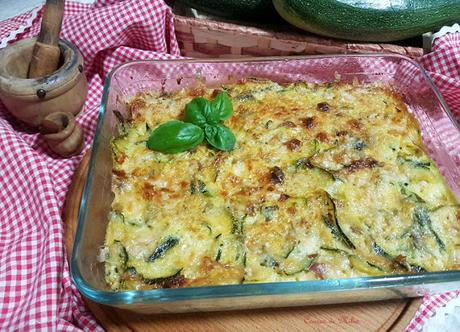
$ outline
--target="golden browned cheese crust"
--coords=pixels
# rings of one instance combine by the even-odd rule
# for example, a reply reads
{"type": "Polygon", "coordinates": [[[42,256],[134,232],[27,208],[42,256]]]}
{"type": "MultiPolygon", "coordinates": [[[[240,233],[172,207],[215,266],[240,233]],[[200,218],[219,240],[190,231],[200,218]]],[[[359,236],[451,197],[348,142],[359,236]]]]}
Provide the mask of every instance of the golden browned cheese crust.
{"type": "Polygon", "coordinates": [[[123,125],[120,136],[112,141],[114,167],[112,189],[114,194],[104,253],[107,283],[114,289],[141,289],[353,277],[458,269],[460,246],[460,210],[456,199],[445,184],[434,163],[425,152],[417,123],[397,94],[382,86],[332,83],[319,85],[300,82],[281,85],[274,82],[251,79],[225,86],[234,106],[234,115],[224,123],[235,133],[237,144],[232,152],[216,151],[204,143],[191,151],[170,155],[148,150],[146,142],[152,130],[168,120],[182,119],[185,105],[196,96],[212,97],[217,93],[214,89],[201,88],[169,94],[143,93],[132,98],[127,105],[133,119],[123,125]]]}

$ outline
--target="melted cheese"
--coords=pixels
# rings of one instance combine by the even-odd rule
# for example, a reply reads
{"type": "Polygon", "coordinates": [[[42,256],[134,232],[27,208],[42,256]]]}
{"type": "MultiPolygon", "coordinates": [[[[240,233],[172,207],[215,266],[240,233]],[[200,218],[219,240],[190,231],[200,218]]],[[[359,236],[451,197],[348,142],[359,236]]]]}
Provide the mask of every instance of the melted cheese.
{"type": "Polygon", "coordinates": [[[460,246],[459,205],[445,184],[434,163],[424,151],[418,126],[399,96],[379,85],[316,84],[298,83],[282,85],[268,81],[248,80],[242,83],[224,86],[233,101],[234,115],[224,123],[235,133],[237,144],[232,152],[219,152],[203,144],[193,150],[173,155],[167,155],[149,150],[145,144],[152,130],[166,121],[182,118],[185,105],[196,95],[211,98],[215,90],[202,88],[165,95],[146,93],[137,95],[127,103],[132,115],[120,136],[112,141],[114,166],[112,188],[114,196],[106,238],[106,279],[113,289],[134,289],[332,278],[457,269],[460,246]]]}

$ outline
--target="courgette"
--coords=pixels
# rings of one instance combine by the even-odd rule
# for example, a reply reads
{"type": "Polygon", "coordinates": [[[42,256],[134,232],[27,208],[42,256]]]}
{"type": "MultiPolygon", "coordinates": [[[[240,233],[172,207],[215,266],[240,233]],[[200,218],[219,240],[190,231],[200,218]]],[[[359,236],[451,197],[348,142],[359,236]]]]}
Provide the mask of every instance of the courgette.
{"type": "Polygon", "coordinates": [[[429,161],[421,161],[408,158],[406,158],[399,156],[397,160],[399,164],[407,163],[414,168],[420,168],[429,170],[431,165],[431,162],[429,161]]]}
{"type": "Polygon", "coordinates": [[[152,262],[158,259],[158,258],[162,258],[166,253],[169,250],[175,246],[179,243],[179,239],[175,237],[171,236],[170,236],[153,251],[152,255],[148,258],[148,262],[152,262]]]}
{"type": "Polygon", "coordinates": [[[441,250],[445,250],[446,247],[444,243],[437,233],[435,231],[432,226],[432,222],[428,211],[425,207],[421,206],[418,206],[414,208],[413,212],[412,217],[416,224],[423,229],[428,229],[428,230],[433,236],[436,242],[440,248],[441,250]]]}
{"type": "Polygon", "coordinates": [[[273,269],[276,273],[280,275],[291,276],[302,272],[307,270],[312,265],[315,260],[317,255],[308,255],[305,247],[302,244],[298,243],[293,246],[284,257],[275,258],[270,254],[266,253],[263,257],[263,259],[260,265],[269,268],[273,269]]]}
{"type": "Polygon", "coordinates": [[[277,210],[278,212],[279,208],[277,205],[268,205],[270,206],[265,206],[261,207],[261,212],[264,217],[266,222],[269,222],[273,220],[277,210]]]}
{"type": "Polygon", "coordinates": [[[263,259],[263,261],[259,264],[262,266],[270,268],[274,268],[275,269],[279,267],[279,262],[274,259],[271,255],[267,254],[266,254],[263,259]]]}
{"type": "Polygon", "coordinates": [[[336,0],[272,0],[275,8],[281,16],[290,23],[304,30],[324,36],[359,41],[365,41],[386,42],[410,38],[459,21],[460,17],[460,0],[454,0],[336,0]]]}
{"type": "Polygon", "coordinates": [[[289,276],[302,272],[306,270],[312,265],[316,258],[316,255],[308,255],[307,252],[306,247],[299,243],[291,249],[289,253],[286,257],[281,263],[279,267],[279,273],[289,276]]]}
{"type": "Polygon", "coordinates": [[[417,194],[407,189],[406,186],[407,183],[399,183],[400,189],[400,191],[402,195],[407,201],[417,204],[422,204],[427,203],[417,194]]]}
{"type": "Polygon", "coordinates": [[[105,278],[109,281],[117,288],[119,287],[121,275],[123,274],[126,269],[127,262],[129,257],[125,247],[118,241],[114,241],[109,247],[109,254],[105,261],[105,278]]]}
{"type": "Polygon", "coordinates": [[[190,192],[192,195],[198,193],[200,193],[204,195],[209,197],[211,195],[206,185],[203,181],[198,179],[199,180],[192,180],[190,184],[190,192]]]}
{"type": "Polygon", "coordinates": [[[142,277],[142,282],[149,285],[155,285],[161,288],[165,287],[166,289],[165,285],[174,283],[174,280],[181,276],[181,273],[182,269],[180,269],[168,276],[157,278],[151,279],[142,277]]]}
{"type": "Polygon", "coordinates": [[[228,211],[231,217],[232,222],[231,227],[231,234],[241,235],[243,234],[244,222],[244,218],[239,218],[235,216],[229,211],[228,211]]]}
{"type": "Polygon", "coordinates": [[[326,193],[328,208],[328,213],[325,215],[323,215],[323,220],[326,225],[329,229],[332,234],[336,239],[340,241],[347,247],[351,249],[355,249],[354,245],[342,230],[340,226],[338,221],[337,216],[336,206],[333,200],[327,192],[326,193]]]}
{"type": "Polygon", "coordinates": [[[384,249],[375,242],[372,242],[372,251],[377,255],[384,259],[382,260],[375,260],[374,258],[375,264],[368,263],[373,266],[381,269],[387,272],[392,271],[396,273],[400,272],[401,268],[405,271],[418,273],[426,271],[422,267],[415,265],[410,264],[406,261],[406,257],[401,255],[394,257],[386,252],[384,249]],[[382,267],[378,264],[383,264],[382,267]]]}
{"type": "Polygon", "coordinates": [[[228,264],[243,265],[243,262],[245,254],[245,249],[243,245],[239,235],[231,234],[221,234],[215,238],[214,253],[215,251],[215,261],[225,265],[228,264]]]}
{"type": "Polygon", "coordinates": [[[378,276],[384,274],[384,271],[377,266],[373,265],[368,262],[364,261],[358,257],[354,255],[349,255],[349,260],[351,267],[358,271],[365,273],[368,275],[373,276],[378,276]]]}
{"type": "Polygon", "coordinates": [[[330,254],[339,254],[347,256],[350,264],[352,268],[356,270],[368,274],[366,275],[375,276],[384,274],[384,271],[379,267],[368,262],[364,260],[360,257],[347,251],[341,249],[335,248],[323,247],[322,245],[321,250],[328,252],[330,254]]]}

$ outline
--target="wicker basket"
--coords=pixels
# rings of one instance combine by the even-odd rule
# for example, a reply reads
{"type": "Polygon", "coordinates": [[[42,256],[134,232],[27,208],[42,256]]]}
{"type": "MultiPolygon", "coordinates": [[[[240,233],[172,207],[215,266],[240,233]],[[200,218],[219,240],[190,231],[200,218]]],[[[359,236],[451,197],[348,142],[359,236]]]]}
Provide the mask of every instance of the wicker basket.
{"type": "Polygon", "coordinates": [[[206,19],[183,16],[175,14],[175,26],[176,34],[182,54],[186,56],[199,58],[208,57],[236,57],[259,56],[279,56],[311,54],[378,53],[391,53],[403,55],[413,58],[423,55],[423,49],[421,48],[389,44],[355,43],[326,38],[315,35],[297,31],[293,28],[283,29],[288,31],[279,32],[269,27],[252,27],[230,22],[217,21],[208,17],[206,19]]]}

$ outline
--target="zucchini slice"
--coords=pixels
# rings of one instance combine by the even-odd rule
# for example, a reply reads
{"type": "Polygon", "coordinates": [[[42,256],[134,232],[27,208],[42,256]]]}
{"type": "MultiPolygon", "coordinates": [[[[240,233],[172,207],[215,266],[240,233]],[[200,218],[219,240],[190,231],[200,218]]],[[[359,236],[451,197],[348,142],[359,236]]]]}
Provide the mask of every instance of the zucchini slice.
{"type": "Polygon", "coordinates": [[[121,275],[125,272],[128,259],[128,254],[125,248],[119,241],[116,241],[109,246],[109,255],[105,261],[105,276],[106,280],[110,281],[112,285],[113,285],[117,288],[120,286],[121,275]]]}
{"type": "Polygon", "coordinates": [[[306,252],[305,247],[300,244],[297,244],[283,261],[279,264],[279,272],[288,276],[294,275],[298,273],[302,272],[308,269],[315,261],[316,255],[308,255],[306,252]]]}
{"type": "Polygon", "coordinates": [[[433,230],[431,219],[428,211],[425,207],[421,206],[418,206],[414,208],[412,216],[413,220],[423,229],[428,229],[431,233],[436,241],[436,242],[441,250],[445,250],[446,247],[444,243],[437,233],[433,230]]]}
{"type": "Polygon", "coordinates": [[[156,248],[152,254],[148,259],[148,262],[152,262],[159,258],[162,258],[166,253],[169,250],[175,246],[179,243],[179,239],[177,237],[171,236],[170,236],[162,243],[156,248]]]}
{"type": "Polygon", "coordinates": [[[356,270],[364,273],[368,275],[373,276],[383,275],[384,271],[378,267],[369,263],[354,255],[350,255],[349,257],[350,265],[356,270]]]}
{"type": "Polygon", "coordinates": [[[330,230],[332,234],[336,239],[340,241],[347,247],[351,249],[355,249],[355,246],[342,230],[339,224],[338,220],[336,216],[336,206],[333,200],[327,192],[325,192],[327,197],[328,211],[327,215],[323,215],[323,220],[326,225],[330,230]]]}

